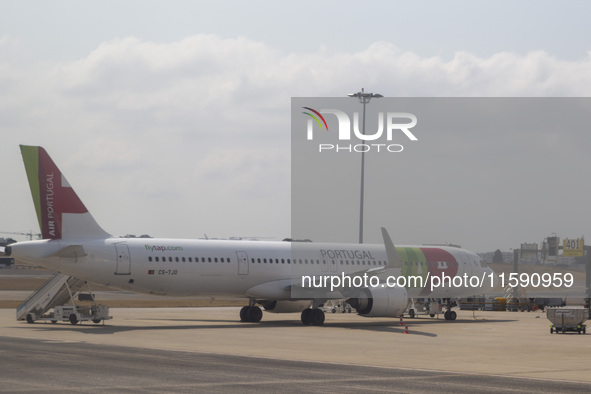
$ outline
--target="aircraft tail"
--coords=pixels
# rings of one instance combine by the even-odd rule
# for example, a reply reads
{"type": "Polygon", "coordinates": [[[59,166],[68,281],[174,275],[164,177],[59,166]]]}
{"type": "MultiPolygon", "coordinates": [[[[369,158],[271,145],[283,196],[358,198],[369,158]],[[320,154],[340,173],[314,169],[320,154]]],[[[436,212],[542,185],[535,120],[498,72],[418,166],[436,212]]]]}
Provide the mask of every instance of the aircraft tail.
{"type": "Polygon", "coordinates": [[[105,238],[111,236],[98,225],[48,154],[42,147],[20,145],[21,151],[43,239],[99,238],[105,238]]]}

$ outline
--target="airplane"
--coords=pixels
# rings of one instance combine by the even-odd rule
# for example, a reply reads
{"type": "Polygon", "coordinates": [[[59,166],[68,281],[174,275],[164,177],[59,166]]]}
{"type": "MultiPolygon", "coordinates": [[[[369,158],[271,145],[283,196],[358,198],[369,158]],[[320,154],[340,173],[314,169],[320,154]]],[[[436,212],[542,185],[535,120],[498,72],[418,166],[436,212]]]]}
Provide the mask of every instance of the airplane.
{"type": "MultiPolygon", "coordinates": [[[[264,311],[275,313],[301,313],[301,322],[306,325],[324,325],[325,315],[322,307],[327,300],[344,300],[356,309],[358,314],[365,317],[401,317],[414,296],[448,300],[485,293],[494,286],[487,280],[496,276],[478,255],[464,249],[446,246],[394,246],[387,231],[382,227],[383,245],[300,242],[143,238],[123,238],[110,235],[100,227],[43,147],[20,145],[21,151],[43,239],[15,243],[5,248],[5,254],[27,264],[36,265],[93,283],[128,291],[149,294],[184,297],[244,298],[249,303],[240,310],[240,321],[245,322],[260,322],[264,311]],[[483,278],[480,288],[466,283],[456,287],[456,280],[469,277],[483,278]],[[433,287],[437,275],[450,278],[447,284],[433,287]],[[408,283],[391,286],[388,278],[408,279],[408,283]],[[363,277],[370,278],[370,284],[359,282],[363,277]],[[314,286],[324,279],[326,286],[314,286]],[[335,278],[343,280],[336,285],[335,278]]],[[[448,302],[445,320],[456,320],[456,314],[448,302]]]]}

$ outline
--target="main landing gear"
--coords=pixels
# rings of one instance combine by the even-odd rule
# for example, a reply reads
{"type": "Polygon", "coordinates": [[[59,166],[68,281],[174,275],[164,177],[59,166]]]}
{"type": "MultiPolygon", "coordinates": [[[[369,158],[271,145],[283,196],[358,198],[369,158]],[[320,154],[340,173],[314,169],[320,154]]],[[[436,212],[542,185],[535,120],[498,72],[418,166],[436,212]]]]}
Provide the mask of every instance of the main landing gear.
{"type": "Polygon", "coordinates": [[[452,310],[449,310],[445,312],[444,315],[445,320],[456,320],[457,316],[457,314],[456,312],[452,310]]]}
{"type": "Polygon", "coordinates": [[[324,311],[318,308],[310,309],[312,308],[307,308],[302,311],[301,316],[301,320],[304,325],[312,325],[319,326],[323,325],[325,319],[325,315],[324,311]]]}
{"type": "MultiPolygon", "coordinates": [[[[304,325],[312,326],[320,326],[324,324],[325,318],[325,314],[323,310],[318,307],[324,305],[319,301],[315,301],[313,307],[304,309],[301,314],[301,320],[304,325]]],[[[242,307],[240,311],[240,318],[241,322],[257,323],[261,321],[263,313],[261,309],[256,304],[256,299],[250,299],[249,306],[242,307]]]]}
{"type": "Polygon", "coordinates": [[[261,321],[263,312],[262,311],[258,306],[244,306],[240,311],[240,318],[242,322],[246,322],[257,323],[261,321]]]}

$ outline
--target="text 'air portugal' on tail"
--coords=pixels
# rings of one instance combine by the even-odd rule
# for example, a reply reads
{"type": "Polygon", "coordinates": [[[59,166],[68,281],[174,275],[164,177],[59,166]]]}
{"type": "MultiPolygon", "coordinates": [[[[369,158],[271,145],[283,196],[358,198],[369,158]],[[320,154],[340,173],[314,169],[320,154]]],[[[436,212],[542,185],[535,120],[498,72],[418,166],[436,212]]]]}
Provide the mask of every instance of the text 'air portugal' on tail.
{"type": "Polygon", "coordinates": [[[34,204],[43,239],[105,238],[110,237],[96,222],[48,154],[42,147],[20,145],[34,204]]]}

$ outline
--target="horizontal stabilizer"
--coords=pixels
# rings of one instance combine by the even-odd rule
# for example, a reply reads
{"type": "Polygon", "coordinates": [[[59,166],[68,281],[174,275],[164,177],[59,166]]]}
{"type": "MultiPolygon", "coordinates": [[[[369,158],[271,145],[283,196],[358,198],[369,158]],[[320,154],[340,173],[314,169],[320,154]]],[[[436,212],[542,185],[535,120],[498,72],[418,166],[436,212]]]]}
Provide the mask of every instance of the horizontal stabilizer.
{"type": "Polygon", "coordinates": [[[74,258],[83,257],[87,255],[82,246],[80,245],[70,245],[63,248],[46,257],[74,258]]]}

